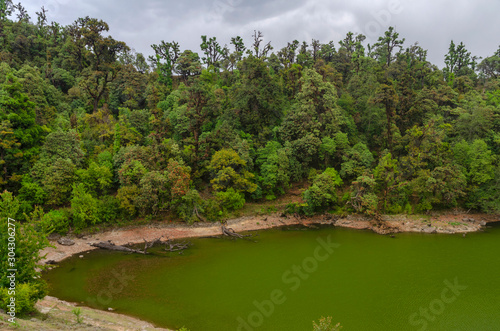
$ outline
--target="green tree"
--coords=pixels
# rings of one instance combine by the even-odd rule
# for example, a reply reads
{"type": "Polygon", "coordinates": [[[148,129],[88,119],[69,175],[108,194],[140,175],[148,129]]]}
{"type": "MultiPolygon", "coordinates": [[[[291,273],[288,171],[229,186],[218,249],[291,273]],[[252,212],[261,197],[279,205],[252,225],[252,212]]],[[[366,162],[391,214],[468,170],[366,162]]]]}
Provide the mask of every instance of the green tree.
{"type": "Polygon", "coordinates": [[[149,59],[150,61],[156,68],[160,82],[161,82],[171,88],[172,86],[172,73],[176,65],[177,60],[180,54],[179,44],[174,41],[170,42],[166,42],[162,40],[159,45],[154,44],[151,46],[155,52],[155,57],[150,56],[149,59]]]}
{"type": "Polygon", "coordinates": [[[73,183],[77,180],[76,167],[70,159],[65,159],[59,158],[48,168],[42,181],[43,188],[47,193],[47,204],[54,206],[59,206],[70,200],[73,183]]]}
{"type": "Polygon", "coordinates": [[[385,35],[378,38],[378,42],[373,45],[374,49],[373,53],[380,61],[388,66],[395,60],[399,52],[395,53],[396,49],[402,50],[405,38],[399,40],[399,33],[395,32],[394,27],[389,27],[387,31],[383,34],[385,35]]]}
{"type": "Polygon", "coordinates": [[[76,20],[69,30],[70,40],[71,43],[69,48],[75,57],[81,70],[82,78],[79,85],[87,92],[91,99],[93,112],[98,110],[100,100],[106,96],[108,84],[116,78],[120,65],[117,61],[120,52],[124,51],[129,49],[124,42],[117,41],[110,37],[103,37],[103,33],[109,31],[109,27],[106,22],[93,18],[87,17],[76,20]]]}
{"type": "Polygon", "coordinates": [[[290,183],[290,165],[287,150],[281,146],[277,141],[269,141],[266,146],[258,150],[256,163],[260,168],[260,175],[258,178],[259,183],[263,192],[267,199],[272,199],[276,198],[276,194],[284,194],[290,183]]]}
{"type": "Polygon", "coordinates": [[[18,213],[20,205],[19,201],[10,192],[4,191],[0,196],[0,274],[1,278],[0,283],[0,307],[6,311],[10,311],[7,305],[10,301],[9,289],[10,287],[9,269],[16,269],[16,289],[15,296],[17,304],[16,314],[25,314],[33,311],[36,301],[44,297],[48,292],[48,288],[44,280],[40,278],[41,274],[40,270],[45,268],[39,264],[41,260],[40,251],[49,245],[47,238],[47,233],[36,230],[36,216],[40,214],[40,210],[36,213],[29,216],[27,222],[21,223],[16,217],[18,213]],[[15,236],[15,249],[10,243],[9,236],[15,236]],[[12,258],[11,252],[15,253],[15,262],[12,258]]]}
{"type": "Polygon", "coordinates": [[[178,73],[182,76],[183,80],[187,83],[189,77],[199,75],[202,70],[200,59],[198,54],[193,52],[190,50],[185,50],[179,57],[175,68],[178,73]]]}
{"type": "Polygon", "coordinates": [[[22,144],[18,143],[11,125],[9,120],[5,120],[0,123],[0,165],[2,169],[2,175],[0,179],[0,187],[4,187],[8,183],[10,179],[9,172],[9,164],[14,163],[16,159],[22,157],[22,153],[19,148],[22,144]]]}
{"type": "Polygon", "coordinates": [[[257,185],[251,182],[255,176],[246,169],[246,163],[233,149],[223,149],[214,154],[210,162],[209,168],[213,174],[214,177],[211,182],[215,191],[224,191],[232,187],[236,192],[243,192],[252,193],[257,189],[257,185]]]}
{"type": "Polygon", "coordinates": [[[337,204],[338,198],[335,189],[343,184],[342,180],[335,169],[331,168],[327,168],[324,172],[315,177],[311,186],[304,193],[304,199],[307,203],[309,212],[317,212],[333,206],[337,204]]]}
{"type": "Polygon", "coordinates": [[[474,72],[474,68],[476,63],[476,57],[472,57],[470,51],[469,53],[462,42],[456,46],[452,39],[450,44],[448,53],[445,56],[445,62],[446,66],[443,71],[445,75],[446,81],[453,82],[454,77],[458,77],[464,75],[468,75],[474,72]]]}

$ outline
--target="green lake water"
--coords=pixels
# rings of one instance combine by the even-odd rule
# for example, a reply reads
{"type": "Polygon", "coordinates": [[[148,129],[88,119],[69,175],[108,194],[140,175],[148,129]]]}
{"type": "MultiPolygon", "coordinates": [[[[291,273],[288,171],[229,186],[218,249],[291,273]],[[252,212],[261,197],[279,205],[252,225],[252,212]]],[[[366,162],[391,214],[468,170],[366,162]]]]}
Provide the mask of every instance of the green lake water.
{"type": "Polygon", "coordinates": [[[154,255],[141,256],[105,251],[95,251],[66,260],[57,268],[43,275],[51,287],[50,295],[96,308],[112,308],[117,312],[131,315],[150,321],[156,325],[176,329],[184,326],[192,331],[233,330],[312,330],[312,321],[324,316],[333,316],[334,322],[340,322],[344,330],[500,330],[500,226],[495,226],[483,232],[468,234],[465,238],[460,234],[452,235],[403,233],[393,238],[364,231],[330,227],[317,229],[283,228],[257,232],[256,242],[244,240],[228,240],[209,238],[190,239],[194,246],[180,255],[176,253],[163,254],[156,250],[154,255]]]}

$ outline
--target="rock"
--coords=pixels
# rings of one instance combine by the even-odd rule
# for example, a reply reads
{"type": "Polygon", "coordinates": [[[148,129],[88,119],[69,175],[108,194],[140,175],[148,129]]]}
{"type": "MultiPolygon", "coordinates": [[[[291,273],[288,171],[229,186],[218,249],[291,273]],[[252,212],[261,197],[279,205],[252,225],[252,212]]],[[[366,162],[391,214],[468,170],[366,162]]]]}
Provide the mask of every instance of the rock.
{"type": "Polygon", "coordinates": [[[55,241],[60,239],[61,237],[61,235],[57,233],[51,233],[50,235],[49,233],[48,239],[51,241],[55,241]]]}
{"type": "Polygon", "coordinates": [[[114,309],[109,307],[108,310],[109,311],[114,311],[114,309]]]}
{"type": "Polygon", "coordinates": [[[57,264],[57,262],[53,260],[49,260],[44,263],[48,265],[53,265],[57,264]]]}
{"type": "Polygon", "coordinates": [[[486,226],[487,223],[485,221],[481,221],[480,224],[482,226],[486,226]]]}
{"type": "Polygon", "coordinates": [[[83,258],[85,256],[83,255],[79,255],[79,258],[83,258]]]}
{"type": "Polygon", "coordinates": [[[61,238],[57,241],[60,245],[67,246],[71,246],[75,244],[76,243],[72,240],[68,238],[61,238]]]}
{"type": "Polygon", "coordinates": [[[427,233],[437,233],[437,229],[434,227],[428,227],[423,229],[422,228],[422,232],[427,233]]]}

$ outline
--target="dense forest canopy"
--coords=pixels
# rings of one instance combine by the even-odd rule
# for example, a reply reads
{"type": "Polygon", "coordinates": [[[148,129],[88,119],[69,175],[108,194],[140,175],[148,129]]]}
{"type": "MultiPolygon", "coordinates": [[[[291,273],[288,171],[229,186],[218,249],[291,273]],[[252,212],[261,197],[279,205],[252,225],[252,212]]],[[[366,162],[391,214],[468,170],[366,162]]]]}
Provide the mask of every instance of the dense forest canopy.
{"type": "Polygon", "coordinates": [[[200,50],[185,50],[179,43],[162,41],[152,46],[155,55],[147,57],[108,35],[109,25],[98,18],[82,17],[67,27],[47,20],[47,11],[42,7],[33,20],[21,4],[0,0],[0,190],[10,192],[19,206],[16,216],[20,219],[38,217],[43,227],[59,232],[78,231],[89,226],[140,217],[178,217],[188,222],[199,220],[220,220],[247,202],[273,200],[283,195],[296,183],[304,184],[303,203],[289,204],[288,210],[309,214],[326,211],[367,213],[416,213],[456,207],[500,213],[500,50],[483,60],[471,54],[463,43],[450,42],[443,71],[427,61],[427,51],[417,44],[408,44],[392,26],[371,46],[363,35],[350,32],[340,42],[292,41],[280,50],[263,41],[262,31],[249,32],[249,41],[237,35],[226,44],[213,36],[200,36],[200,50]]]}

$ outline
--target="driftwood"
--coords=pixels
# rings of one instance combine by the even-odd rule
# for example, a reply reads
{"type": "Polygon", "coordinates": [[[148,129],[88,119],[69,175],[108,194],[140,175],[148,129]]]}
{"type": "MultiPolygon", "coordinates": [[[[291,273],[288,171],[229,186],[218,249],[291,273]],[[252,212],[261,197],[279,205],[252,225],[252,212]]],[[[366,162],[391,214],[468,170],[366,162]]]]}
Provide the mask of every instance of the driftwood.
{"type": "Polygon", "coordinates": [[[173,243],[169,238],[168,240],[164,242],[165,246],[165,250],[170,252],[181,251],[186,249],[193,245],[192,244],[191,242],[187,242],[173,243]]]}
{"type": "Polygon", "coordinates": [[[221,227],[222,235],[234,238],[238,238],[242,239],[247,237],[251,237],[251,235],[244,235],[237,233],[234,229],[226,227],[227,223],[228,222],[223,222],[225,223],[221,223],[221,227]]]}
{"type": "MultiPolygon", "coordinates": [[[[152,247],[158,245],[165,244],[165,250],[170,252],[179,251],[189,248],[193,243],[189,242],[174,243],[169,239],[162,241],[163,236],[162,236],[149,242],[143,238],[145,245],[143,250],[129,248],[129,247],[114,244],[110,241],[106,242],[93,243],[89,243],[89,245],[103,249],[133,253],[144,254],[148,254],[147,250],[152,247]]],[[[127,244],[131,246],[131,243],[127,244]]]]}
{"type": "Polygon", "coordinates": [[[96,247],[109,250],[126,252],[131,253],[148,254],[146,253],[148,252],[130,248],[123,246],[114,244],[110,241],[107,242],[89,243],[90,246],[96,247]]]}

